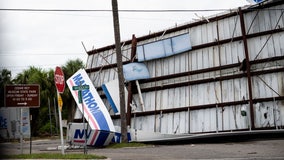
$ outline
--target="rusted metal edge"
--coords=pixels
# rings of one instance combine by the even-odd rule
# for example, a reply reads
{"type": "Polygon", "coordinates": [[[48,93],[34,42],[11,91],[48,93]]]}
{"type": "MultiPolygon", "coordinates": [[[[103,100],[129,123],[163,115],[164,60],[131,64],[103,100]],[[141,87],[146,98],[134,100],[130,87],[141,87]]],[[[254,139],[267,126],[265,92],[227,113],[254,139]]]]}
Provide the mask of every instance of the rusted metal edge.
{"type": "MultiPolygon", "coordinates": [[[[166,80],[176,78],[180,78],[186,76],[205,73],[210,72],[218,71],[219,70],[235,68],[240,66],[240,63],[236,63],[234,64],[225,65],[223,66],[219,67],[214,67],[206,69],[197,70],[174,74],[164,76],[156,77],[145,80],[141,80],[138,82],[142,84],[149,83],[164,80],[166,80]]],[[[245,73],[242,73],[238,74],[227,76],[218,77],[205,79],[190,81],[179,83],[177,83],[169,85],[159,86],[155,88],[150,87],[154,89],[145,88],[140,91],[144,91],[143,92],[158,90],[163,89],[173,88],[181,86],[198,84],[210,82],[215,81],[226,80],[245,77],[246,75],[245,73]]],[[[272,62],[282,60],[284,60],[284,56],[276,56],[278,57],[273,57],[264,59],[260,59],[248,62],[252,65],[254,65],[269,62],[267,61],[272,62]]],[[[252,72],[252,75],[257,75],[271,73],[275,72],[279,72],[278,68],[274,69],[273,69],[258,71],[252,72]]],[[[101,90],[101,87],[97,87],[97,90],[101,90]]]]}
{"type": "MultiPolygon", "coordinates": [[[[208,23],[205,19],[204,21],[200,21],[176,27],[176,28],[169,29],[168,28],[167,33],[171,33],[179,31],[185,29],[208,23]]],[[[279,1],[272,2],[264,5],[258,6],[254,6],[256,7],[246,9],[245,6],[243,12],[243,13],[247,13],[252,12],[258,9],[262,9],[272,7],[278,5],[283,4],[284,2],[283,0],[279,1]]],[[[229,13],[226,13],[223,15],[218,16],[210,18],[207,19],[211,22],[212,22],[227,18],[234,16],[236,16],[238,13],[234,11],[233,11],[229,13]]],[[[149,39],[154,38],[158,36],[160,36],[165,32],[163,31],[159,31],[161,32],[156,32],[152,34],[144,36],[137,38],[137,42],[143,41],[149,39]]],[[[111,45],[96,49],[87,52],[88,56],[89,55],[95,54],[106,50],[114,49],[115,47],[114,43],[113,45],[111,45]]],[[[128,41],[121,42],[121,44],[130,45],[132,40],[126,40],[128,41]]]]}
{"type": "MultiPolygon", "coordinates": [[[[229,107],[233,105],[244,105],[249,103],[249,100],[243,100],[241,101],[235,101],[219,103],[209,104],[199,105],[182,107],[178,108],[174,108],[168,107],[171,109],[165,109],[149,111],[139,112],[131,113],[131,115],[133,118],[135,114],[136,117],[145,116],[149,116],[162,113],[165,114],[170,113],[183,112],[188,111],[189,108],[191,110],[189,111],[204,109],[212,108],[216,108],[216,105],[218,105],[218,107],[229,107]]],[[[255,104],[257,103],[275,101],[273,100],[280,101],[284,101],[284,96],[280,96],[278,97],[259,98],[257,98],[253,99],[253,103],[255,104]]],[[[114,119],[118,119],[121,117],[118,115],[112,115],[111,118],[114,119]]]]}
{"type": "MultiPolygon", "coordinates": [[[[147,88],[142,88],[141,90],[143,93],[148,92],[163,90],[168,89],[182,87],[192,85],[196,85],[204,83],[218,82],[219,81],[229,80],[233,79],[246,77],[246,73],[241,73],[239,74],[231,75],[205,79],[195,80],[183,82],[171,84],[160,86],[151,87],[147,88]]],[[[269,74],[279,72],[283,72],[284,68],[284,67],[280,68],[277,68],[265,70],[251,72],[251,76],[256,76],[265,74],[269,74]]],[[[132,93],[133,94],[137,94],[137,90],[133,90],[132,93]]],[[[104,94],[103,94],[99,96],[102,98],[106,98],[104,94]]],[[[97,90],[101,90],[101,87],[98,87],[97,90]]]]}
{"type": "MultiPolygon", "coordinates": [[[[133,96],[132,92],[134,87],[132,86],[134,86],[134,82],[130,82],[127,87],[128,94],[127,101],[127,125],[130,126],[131,124],[131,105],[133,100],[133,96]]],[[[136,53],[136,49],[137,41],[135,36],[133,33],[132,37],[131,52],[131,61],[133,61],[135,57],[136,53]]]]}
{"type": "MultiPolygon", "coordinates": [[[[193,46],[192,45],[192,50],[189,51],[192,51],[209,47],[211,47],[228,43],[237,41],[241,41],[243,37],[242,36],[238,36],[238,37],[231,38],[218,41],[212,42],[211,42],[204,44],[193,46]]],[[[275,29],[261,32],[255,33],[250,34],[246,36],[247,38],[248,39],[271,34],[282,32],[284,31],[284,28],[277,28],[279,29],[275,29]]],[[[87,73],[99,71],[101,69],[101,65],[100,67],[90,68],[86,69],[86,71],[87,73]]],[[[102,70],[109,69],[117,67],[117,64],[115,62],[114,64],[106,65],[102,68],[104,69],[102,70]]],[[[130,59],[129,61],[124,61],[123,64],[131,63],[130,59]]],[[[92,52],[96,52],[98,51],[94,51],[92,52]]]]}
{"type": "MultiPolygon", "coordinates": [[[[102,66],[93,68],[85,69],[87,73],[98,72],[96,71],[110,69],[118,67],[117,66],[117,65],[115,62],[114,64],[104,65],[102,69],[102,66]]],[[[126,61],[122,62],[124,64],[122,65],[130,63],[130,61],[126,61]]]]}
{"type": "Polygon", "coordinates": [[[248,93],[250,113],[250,119],[252,127],[253,130],[255,128],[254,117],[253,105],[252,96],[253,98],[252,89],[251,71],[251,66],[249,62],[250,62],[249,55],[247,39],[247,35],[246,32],[243,12],[240,6],[239,10],[240,24],[241,28],[242,36],[243,45],[245,54],[246,64],[247,67],[246,68],[247,79],[248,87],[248,93]]]}
{"type": "MultiPolygon", "coordinates": [[[[170,79],[174,78],[178,78],[191,75],[200,74],[210,72],[212,72],[220,70],[229,69],[237,67],[241,66],[240,65],[240,63],[236,63],[232,64],[215,67],[209,68],[197,70],[184,72],[180,73],[163,76],[156,77],[145,80],[141,80],[140,84],[153,82],[157,81],[170,79]]],[[[271,62],[280,60],[284,60],[284,56],[276,56],[278,57],[274,57],[262,59],[252,61],[248,62],[252,65],[268,62],[268,61],[271,62]]]]}
{"type": "Polygon", "coordinates": [[[279,5],[284,4],[284,1],[282,0],[274,0],[271,2],[265,2],[264,6],[263,4],[258,4],[252,7],[253,8],[248,8],[243,10],[243,13],[245,13],[258,10],[261,9],[263,9],[279,5]]]}
{"type": "Polygon", "coordinates": [[[135,142],[139,142],[142,143],[159,144],[186,144],[191,143],[208,142],[207,138],[208,139],[220,142],[227,138],[234,141],[233,139],[239,140],[242,139],[252,139],[265,137],[266,138],[280,138],[284,137],[284,130],[282,129],[277,129],[274,127],[258,127],[253,130],[248,129],[250,128],[238,129],[229,129],[221,130],[217,132],[216,131],[196,132],[188,134],[184,133],[180,134],[176,134],[176,136],[171,137],[167,138],[147,139],[139,140],[135,142]]]}
{"type": "MultiPolygon", "coordinates": [[[[241,73],[232,75],[218,77],[212,78],[203,79],[197,80],[193,80],[184,82],[169,84],[161,86],[158,86],[146,88],[141,88],[141,90],[143,93],[146,92],[156,91],[161,90],[174,88],[186,86],[200,84],[204,83],[221,81],[233,79],[246,77],[248,75],[245,73],[241,73]]],[[[280,68],[277,68],[265,70],[251,72],[251,76],[266,74],[278,72],[283,72],[284,68],[284,67],[280,68]]]]}

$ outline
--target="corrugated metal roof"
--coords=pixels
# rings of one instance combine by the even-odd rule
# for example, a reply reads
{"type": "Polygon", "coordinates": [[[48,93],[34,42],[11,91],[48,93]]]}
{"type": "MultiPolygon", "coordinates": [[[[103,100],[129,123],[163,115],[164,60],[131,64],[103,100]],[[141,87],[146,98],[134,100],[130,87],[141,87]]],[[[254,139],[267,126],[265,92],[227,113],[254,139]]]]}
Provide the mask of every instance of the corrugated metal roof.
{"type": "MultiPolygon", "coordinates": [[[[143,62],[148,68],[151,78],[146,80],[139,80],[145,107],[143,113],[139,101],[139,97],[136,89],[133,90],[133,96],[136,107],[132,112],[131,128],[171,134],[184,133],[201,133],[245,130],[265,128],[283,129],[284,119],[284,44],[284,29],[284,1],[276,1],[253,7],[244,6],[243,15],[246,34],[242,35],[240,12],[235,11],[209,18],[209,23],[203,21],[192,23],[142,37],[136,39],[139,45],[157,41],[163,38],[167,38],[182,34],[189,33],[192,50],[172,56],[143,62]],[[244,38],[247,42],[251,78],[248,78],[248,74],[245,66],[243,66],[244,70],[240,70],[241,65],[245,65],[245,60],[244,38]],[[249,95],[249,87],[252,87],[252,96],[249,95]],[[251,86],[247,83],[251,79],[251,86]]],[[[100,87],[102,84],[117,78],[115,49],[113,45],[88,52],[89,56],[86,69],[96,87],[100,87]]],[[[131,41],[125,41],[122,50],[124,63],[130,63],[131,55],[131,41]]],[[[115,124],[119,125],[119,117],[112,113],[115,124]]],[[[109,106],[108,101],[103,101],[109,106]]]]}

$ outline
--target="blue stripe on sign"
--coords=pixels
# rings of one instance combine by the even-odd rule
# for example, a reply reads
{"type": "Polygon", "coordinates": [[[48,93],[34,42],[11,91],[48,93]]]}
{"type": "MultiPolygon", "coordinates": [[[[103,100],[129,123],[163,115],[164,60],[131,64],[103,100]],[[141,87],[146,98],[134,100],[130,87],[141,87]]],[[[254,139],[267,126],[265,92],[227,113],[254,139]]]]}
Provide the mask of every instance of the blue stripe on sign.
{"type": "MultiPolygon", "coordinates": [[[[112,141],[113,142],[117,143],[121,143],[121,133],[117,132],[115,132],[115,135],[112,141]]],[[[128,143],[129,142],[131,141],[131,136],[130,132],[127,132],[128,143]]]]}
{"type": "Polygon", "coordinates": [[[99,135],[95,143],[95,146],[103,146],[107,139],[110,133],[110,132],[103,131],[99,131],[99,135]]]}
{"type": "Polygon", "coordinates": [[[115,141],[116,143],[120,143],[121,137],[121,133],[115,132],[115,139],[116,137],[115,141]]]}
{"type": "Polygon", "coordinates": [[[130,132],[127,133],[128,141],[129,143],[131,140],[131,136],[130,132]]]}
{"type": "Polygon", "coordinates": [[[99,126],[99,130],[110,131],[109,126],[107,122],[106,118],[102,111],[98,111],[94,113],[92,113],[94,118],[95,118],[99,126]]]}
{"type": "Polygon", "coordinates": [[[257,3],[259,3],[263,1],[265,0],[253,0],[257,3]]]}
{"type": "Polygon", "coordinates": [[[107,98],[107,99],[109,102],[114,112],[114,113],[118,113],[117,107],[116,106],[107,88],[105,84],[103,84],[102,87],[103,90],[107,98]]]}

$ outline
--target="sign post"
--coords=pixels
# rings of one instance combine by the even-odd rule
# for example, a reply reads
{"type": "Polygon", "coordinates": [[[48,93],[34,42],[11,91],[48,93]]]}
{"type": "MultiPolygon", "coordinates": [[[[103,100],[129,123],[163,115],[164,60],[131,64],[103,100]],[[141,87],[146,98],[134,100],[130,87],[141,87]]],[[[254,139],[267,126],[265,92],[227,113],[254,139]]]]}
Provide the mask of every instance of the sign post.
{"type": "Polygon", "coordinates": [[[85,142],[84,143],[84,154],[87,154],[87,150],[86,145],[87,147],[86,143],[87,145],[87,132],[85,128],[85,123],[84,108],[83,104],[82,99],[82,91],[88,89],[89,89],[89,85],[82,85],[82,84],[81,82],[79,86],[73,86],[72,89],[74,90],[78,90],[78,99],[79,103],[81,103],[82,104],[83,120],[83,130],[85,142]]]}
{"type": "MultiPolygon", "coordinates": [[[[21,153],[23,153],[23,130],[26,130],[28,126],[30,133],[30,139],[31,139],[32,134],[31,133],[31,126],[29,122],[29,126],[23,125],[28,123],[26,121],[27,120],[27,116],[25,111],[25,117],[23,117],[23,107],[33,108],[37,108],[40,107],[40,86],[37,84],[16,84],[14,85],[5,85],[4,97],[4,106],[7,107],[19,107],[20,109],[20,140],[21,144],[20,149],[21,147],[21,153]],[[25,123],[22,122],[25,118],[25,123]]],[[[32,141],[30,140],[30,147],[32,145],[32,141]]],[[[31,153],[31,148],[30,151],[31,153]]]]}
{"type": "Polygon", "coordinates": [[[60,93],[63,93],[65,88],[65,85],[64,74],[61,68],[57,66],[54,73],[54,79],[57,90],[58,106],[59,115],[60,129],[61,145],[61,150],[63,155],[65,154],[64,151],[64,142],[63,135],[62,122],[62,118],[61,114],[63,103],[62,99],[60,95],[60,93]]]}

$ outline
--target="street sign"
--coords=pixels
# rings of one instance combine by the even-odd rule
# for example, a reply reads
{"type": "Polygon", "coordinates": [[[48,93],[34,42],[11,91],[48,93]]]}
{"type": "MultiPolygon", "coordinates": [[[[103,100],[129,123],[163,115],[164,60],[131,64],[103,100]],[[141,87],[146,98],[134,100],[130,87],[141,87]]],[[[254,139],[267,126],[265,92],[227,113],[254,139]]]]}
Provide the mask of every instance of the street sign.
{"type": "Polygon", "coordinates": [[[62,117],[61,115],[63,102],[61,97],[60,94],[64,92],[65,86],[64,74],[61,68],[57,66],[55,69],[54,74],[54,79],[55,85],[57,89],[57,97],[58,103],[59,119],[60,131],[61,147],[61,152],[64,156],[65,153],[64,152],[64,141],[63,137],[62,122],[62,117]]]}
{"type": "Polygon", "coordinates": [[[82,103],[82,91],[80,89],[78,92],[78,99],[79,103],[82,103]]]}
{"type": "Polygon", "coordinates": [[[54,73],[54,79],[57,90],[58,105],[60,124],[60,129],[61,145],[61,150],[63,155],[65,154],[64,151],[64,141],[63,136],[62,121],[62,117],[61,115],[63,102],[61,97],[60,94],[64,92],[65,86],[64,74],[61,68],[57,66],[54,73]]]}
{"type": "Polygon", "coordinates": [[[62,111],[63,101],[59,93],[58,96],[58,104],[60,111],[62,111]]]}
{"type": "Polygon", "coordinates": [[[78,90],[78,99],[79,103],[82,103],[82,90],[84,90],[89,89],[89,85],[81,85],[77,86],[73,86],[72,89],[74,90],[78,90]]]}
{"type": "Polygon", "coordinates": [[[26,107],[35,108],[40,107],[40,86],[37,84],[18,84],[14,85],[6,85],[5,88],[5,106],[8,107],[26,107]]]}
{"type": "Polygon", "coordinates": [[[89,85],[80,85],[78,86],[73,86],[72,89],[75,90],[82,90],[89,89],[89,85]]]}
{"type": "MultiPolygon", "coordinates": [[[[82,96],[82,91],[85,90],[89,90],[89,85],[82,85],[81,81],[79,86],[73,86],[72,89],[74,90],[78,90],[78,103],[81,104],[82,104],[83,113],[83,117],[85,117],[85,113],[83,112],[85,112],[83,108],[82,99],[83,99],[82,96]]],[[[87,133],[85,132],[84,136],[85,139],[84,144],[84,154],[88,153],[87,152],[87,147],[86,149],[87,143],[87,133]]],[[[85,128],[85,118],[83,118],[83,122],[84,130],[85,131],[86,131],[85,128]]]]}
{"type": "Polygon", "coordinates": [[[65,88],[65,85],[64,74],[61,68],[57,66],[54,73],[54,79],[56,87],[59,93],[63,93],[65,88]]]}

